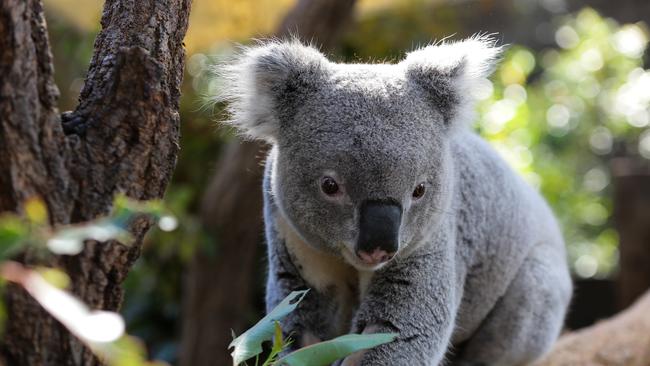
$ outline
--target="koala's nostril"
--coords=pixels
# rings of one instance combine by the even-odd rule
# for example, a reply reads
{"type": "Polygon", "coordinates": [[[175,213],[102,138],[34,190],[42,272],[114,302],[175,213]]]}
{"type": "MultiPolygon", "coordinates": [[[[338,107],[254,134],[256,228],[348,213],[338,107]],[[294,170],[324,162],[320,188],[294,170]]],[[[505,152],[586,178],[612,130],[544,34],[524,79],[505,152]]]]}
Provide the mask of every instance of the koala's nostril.
{"type": "Polygon", "coordinates": [[[358,256],[365,264],[374,265],[385,262],[393,258],[395,253],[388,253],[385,251],[377,248],[371,253],[366,252],[361,250],[357,251],[358,256]]]}

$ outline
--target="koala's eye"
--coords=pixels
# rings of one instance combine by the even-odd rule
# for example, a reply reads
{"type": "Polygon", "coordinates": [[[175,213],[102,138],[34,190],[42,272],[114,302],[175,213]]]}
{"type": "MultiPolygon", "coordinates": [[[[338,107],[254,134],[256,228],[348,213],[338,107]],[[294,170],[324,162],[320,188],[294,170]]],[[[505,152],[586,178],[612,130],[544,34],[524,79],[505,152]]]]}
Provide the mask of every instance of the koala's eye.
{"type": "Polygon", "coordinates": [[[417,185],[412,194],[413,198],[417,199],[422,197],[424,195],[425,191],[425,184],[423,183],[421,183],[417,185]]]}
{"type": "Polygon", "coordinates": [[[338,184],[333,178],[326,176],[322,178],[321,183],[321,188],[324,193],[328,195],[334,195],[338,193],[340,189],[338,184]]]}

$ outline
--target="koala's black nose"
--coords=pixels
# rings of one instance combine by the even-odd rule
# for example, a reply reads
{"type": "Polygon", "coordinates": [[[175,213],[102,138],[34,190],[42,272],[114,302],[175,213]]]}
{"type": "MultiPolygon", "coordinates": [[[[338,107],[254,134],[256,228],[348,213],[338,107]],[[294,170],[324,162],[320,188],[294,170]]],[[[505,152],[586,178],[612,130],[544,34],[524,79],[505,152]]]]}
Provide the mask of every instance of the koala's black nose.
{"type": "Polygon", "coordinates": [[[357,245],[357,255],[365,262],[369,264],[377,264],[389,260],[397,252],[399,244],[399,231],[401,220],[402,210],[399,204],[389,201],[366,201],[360,209],[359,234],[357,245]]]}

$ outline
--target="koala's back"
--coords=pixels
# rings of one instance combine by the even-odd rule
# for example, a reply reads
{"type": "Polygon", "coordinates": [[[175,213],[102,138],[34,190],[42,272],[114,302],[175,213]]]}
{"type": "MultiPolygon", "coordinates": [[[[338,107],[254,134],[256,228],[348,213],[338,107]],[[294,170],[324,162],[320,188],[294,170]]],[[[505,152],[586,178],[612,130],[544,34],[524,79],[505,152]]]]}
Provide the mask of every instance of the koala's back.
{"type": "Polygon", "coordinates": [[[465,280],[454,341],[461,341],[469,337],[485,318],[499,298],[503,295],[532,248],[540,245],[552,247],[551,252],[557,255],[557,271],[566,271],[565,249],[560,231],[551,211],[539,193],[522,180],[488,143],[472,132],[459,130],[453,137],[452,146],[456,177],[453,208],[456,219],[457,255],[458,269],[465,270],[465,280]]]}

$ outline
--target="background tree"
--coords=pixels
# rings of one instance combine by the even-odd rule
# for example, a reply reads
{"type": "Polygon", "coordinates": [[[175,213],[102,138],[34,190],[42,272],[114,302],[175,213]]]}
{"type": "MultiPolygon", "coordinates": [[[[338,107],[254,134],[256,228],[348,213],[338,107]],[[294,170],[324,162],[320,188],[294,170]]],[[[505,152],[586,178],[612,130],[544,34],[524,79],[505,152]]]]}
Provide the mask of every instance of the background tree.
{"type": "MultiPolygon", "coordinates": [[[[259,142],[241,142],[235,139],[226,146],[216,166],[216,171],[204,195],[201,215],[203,224],[214,235],[218,248],[218,255],[211,255],[201,250],[197,251],[190,266],[185,288],[187,296],[184,306],[183,329],[180,364],[188,366],[204,366],[230,363],[230,357],[227,352],[219,353],[214,350],[225,350],[232,339],[229,329],[242,330],[253,321],[253,296],[262,286],[265,267],[262,247],[262,198],[261,181],[266,147],[259,142]]],[[[342,28],[350,19],[355,0],[301,0],[285,17],[276,33],[280,37],[297,36],[327,49],[333,45],[342,28]]]]}
{"type": "MultiPolygon", "coordinates": [[[[109,211],[114,194],[120,192],[137,199],[161,198],[173,172],[179,147],[179,97],[185,57],[182,41],[186,30],[191,0],[163,0],[151,2],[116,0],[106,0],[102,20],[102,29],[95,42],[95,49],[77,107],[74,111],[59,115],[57,108],[58,91],[53,79],[52,59],[41,0],[7,0],[0,4],[0,156],[0,211],[24,211],[23,203],[30,197],[39,196],[46,202],[52,225],[69,224],[92,219],[109,211]]],[[[6,365],[94,365],[100,362],[22,290],[10,285],[5,293],[8,319],[0,350],[6,365]]],[[[123,294],[120,285],[140,252],[141,241],[152,222],[142,218],[131,227],[137,242],[130,248],[116,242],[87,242],[85,250],[79,255],[53,258],[54,264],[64,269],[71,276],[73,292],[93,308],[115,310],[120,306],[123,294]]],[[[18,259],[27,264],[34,264],[38,259],[28,251],[18,259]]]]}

